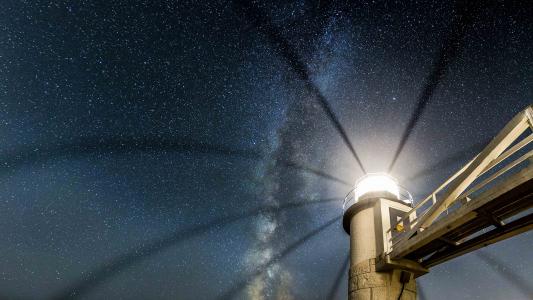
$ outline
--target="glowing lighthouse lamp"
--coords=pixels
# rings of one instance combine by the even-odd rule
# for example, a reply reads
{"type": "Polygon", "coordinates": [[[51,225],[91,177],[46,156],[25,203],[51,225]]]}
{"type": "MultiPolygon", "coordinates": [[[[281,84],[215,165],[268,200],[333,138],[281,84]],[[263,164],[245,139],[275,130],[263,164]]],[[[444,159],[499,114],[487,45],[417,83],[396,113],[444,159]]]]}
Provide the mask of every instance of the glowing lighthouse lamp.
{"type": "Polygon", "coordinates": [[[345,199],[344,205],[343,226],[345,230],[350,236],[350,254],[349,299],[397,299],[401,293],[401,299],[416,299],[416,287],[412,269],[402,266],[401,262],[391,261],[387,255],[391,244],[393,231],[389,229],[396,224],[405,213],[412,209],[412,197],[405,189],[401,188],[395,179],[385,173],[372,173],[364,176],[357,181],[354,188],[345,199]]]}
{"type": "Polygon", "coordinates": [[[395,179],[385,174],[378,174],[370,174],[366,175],[361,178],[356,182],[355,190],[355,201],[357,201],[364,196],[374,196],[377,194],[382,194],[391,198],[395,199],[399,199],[399,187],[395,179]]]}

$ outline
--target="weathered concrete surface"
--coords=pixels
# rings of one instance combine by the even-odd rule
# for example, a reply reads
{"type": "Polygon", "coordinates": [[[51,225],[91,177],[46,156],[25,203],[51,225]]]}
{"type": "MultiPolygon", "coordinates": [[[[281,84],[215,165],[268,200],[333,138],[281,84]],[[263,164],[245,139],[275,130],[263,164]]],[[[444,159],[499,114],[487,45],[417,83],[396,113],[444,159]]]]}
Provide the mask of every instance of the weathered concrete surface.
{"type": "MultiPolygon", "coordinates": [[[[383,239],[381,231],[382,218],[379,199],[368,199],[360,203],[354,204],[354,209],[352,214],[350,214],[350,257],[349,288],[349,300],[397,300],[402,288],[402,284],[400,281],[401,270],[394,270],[382,272],[376,272],[376,258],[382,250],[378,250],[379,246],[378,239],[383,239]]],[[[415,281],[412,277],[405,287],[401,299],[406,300],[416,300],[416,286],[415,281]]]]}
{"type": "MultiPolygon", "coordinates": [[[[349,279],[349,299],[374,300],[397,300],[401,290],[402,284],[400,281],[400,270],[395,270],[388,272],[376,272],[375,267],[375,259],[368,259],[350,268],[349,279]]],[[[405,286],[401,299],[406,300],[416,300],[416,284],[414,279],[411,279],[405,286]]]]}

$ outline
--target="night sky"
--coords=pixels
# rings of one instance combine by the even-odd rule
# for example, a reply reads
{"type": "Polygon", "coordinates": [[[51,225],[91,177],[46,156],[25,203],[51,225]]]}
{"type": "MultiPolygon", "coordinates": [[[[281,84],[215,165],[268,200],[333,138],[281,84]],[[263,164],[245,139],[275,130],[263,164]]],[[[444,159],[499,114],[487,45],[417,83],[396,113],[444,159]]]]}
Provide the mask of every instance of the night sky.
{"type": "MultiPolygon", "coordinates": [[[[129,253],[121,270],[108,270],[104,279],[91,281],[79,295],[81,299],[214,299],[241,285],[235,294],[238,299],[326,299],[346,257],[350,243],[338,220],[281,257],[287,247],[342,213],[342,200],[362,171],[319,104],[316,96],[260,28],[229,1],[27,1],[1,0],[0,5],[0,299],[47,299],[61,296],[82,279],[93,278],[96,270],[129,253]],[[218,222],[252,212],[248,217],[218,222]],[[323,177],[324,172],[341,180],[323,177]],[[318,201],[307,205],[289,204],[318,201]],[[187,235],[191,228],[202,229],[187,235]]],[[[369,173],[387,170],[437,53],[447,36],[455,13],[452,1],[379,1],[335,2],[315,1],[252,2],[280,33],[305,65],[314,84],[330,104],[369,173]]],[[[476,154],[513,116],[533,102],[533,5],[527,2],[495,1],[481,7],[467,30],[457,58],[451,63],[406,144],[392,173],[419,201],[476,154]]],[[[523,288],[531,290],[533,285],[533,234],[527,233],[436,267],[418,280],[424,299],[528,299],[523,288]]],[[[335,299],[347,299],[347,277],[343,275],[335,299]]]]}

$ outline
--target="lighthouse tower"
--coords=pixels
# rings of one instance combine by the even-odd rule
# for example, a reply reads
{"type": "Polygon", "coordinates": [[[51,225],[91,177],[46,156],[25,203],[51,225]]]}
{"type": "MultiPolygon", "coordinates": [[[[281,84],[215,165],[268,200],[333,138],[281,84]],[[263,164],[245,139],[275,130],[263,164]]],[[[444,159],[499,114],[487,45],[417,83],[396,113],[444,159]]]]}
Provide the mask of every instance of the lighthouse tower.
{"type": "Polygon", "coordinates": [[[395,300],[399,299],[416,300],[416,286],[413,272],[409,272],[409,267],[405,267],[401,262],[393,262],[385,257],[392,239],[392,235],[395,230],[390,230],[391,226],[397,223],[400,217],[412,209],[412,198],[409,193],[398,185],[396,180],[386,174],[377,173],[366,175],[358,180],[355,185],[355,189],[346,197],[343,208],[343,227],[350,236],[349,299],[366,299],[395,300]]]}

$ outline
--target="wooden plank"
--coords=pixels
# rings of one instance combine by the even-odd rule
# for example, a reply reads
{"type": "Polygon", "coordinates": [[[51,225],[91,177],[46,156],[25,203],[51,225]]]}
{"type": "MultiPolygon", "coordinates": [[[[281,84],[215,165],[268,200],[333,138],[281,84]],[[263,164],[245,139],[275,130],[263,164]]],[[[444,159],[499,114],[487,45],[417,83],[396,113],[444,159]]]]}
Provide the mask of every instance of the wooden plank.
{"type": "Polygon", "coordinates": [[[420,276],[429,272],[429,270],[417,262],[412,260],[405,259],[401,259],[395,260],[391,259],[389,255],[380,255],[376,260],[376,271],[386,271],[394,269],[399,269],[407,271],[414,273],[416,277],[420,276]]]}
{"type": "Polygon", "coordinates": [[[517,165],[521,163],[529,158],[533,156],[533,150],[530,151],[514,161],[508,164],[503,168],[499,170],[495,173],[464,193],[457,198],[461,199],[472,194],[473,193],[482,188],[495,179],[508,171],[517,165]]]}
{"type": "Polygon", "coordinates": [[[533,134],[530,134],[530,135],[506,151],[488,165],[484,171],[480,174],[480,176],[487,172],[489,170],[518,151],[529,144],[533,139],[533,134]]]}

